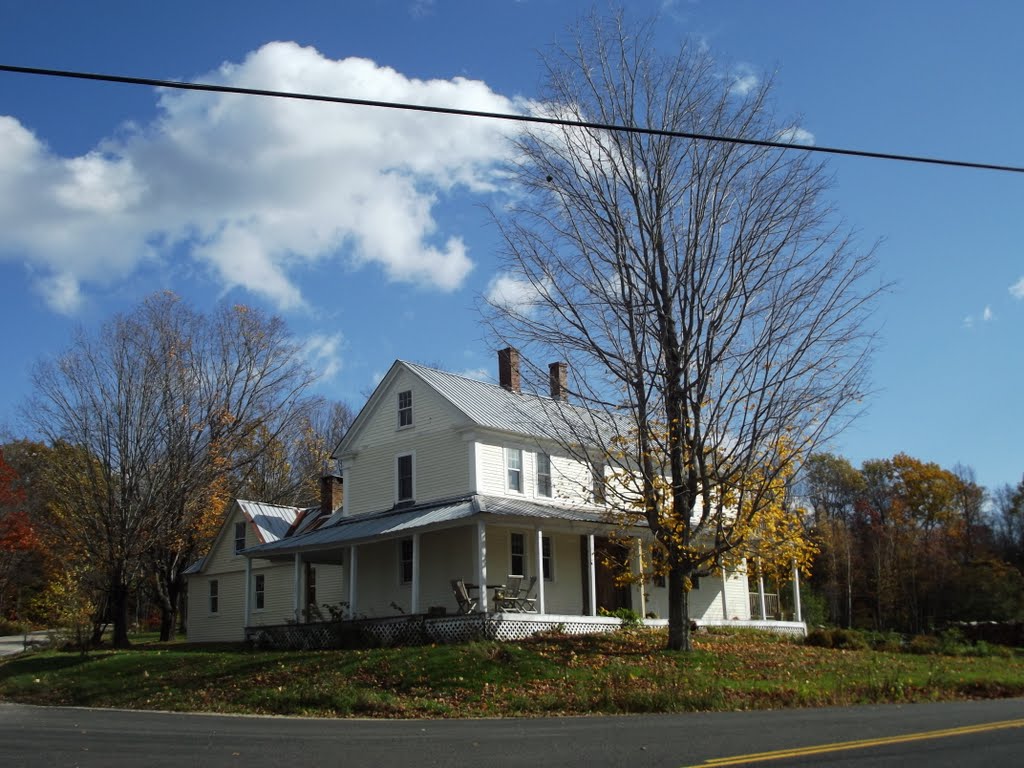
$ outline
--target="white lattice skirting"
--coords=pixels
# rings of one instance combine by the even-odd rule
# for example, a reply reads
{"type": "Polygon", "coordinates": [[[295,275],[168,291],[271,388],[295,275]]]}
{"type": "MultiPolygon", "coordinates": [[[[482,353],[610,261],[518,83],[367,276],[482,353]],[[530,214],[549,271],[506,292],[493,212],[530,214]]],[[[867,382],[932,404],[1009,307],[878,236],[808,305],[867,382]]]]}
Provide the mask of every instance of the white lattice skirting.
{"type": "MultiPolygon", "coordinates": [[[[387,646],[422,643],[457,643],[481,640],[515,641],[524,639],[540,632],[553,631],[569,635],[577,635],[613,631],[623,625],[619,618],[566,615],[534,615],[515,613],[475,613],[466,615],[437,617],[410,616],[338,622],[250,627],[246,629],[246,641],[258,647],[289,649],[311,649],[339,647],[355,643],[387,646]]],[[[744,627],[800,636],[806,635],[806,625],[798,622],[764,621],[733,621],[700,621],[701,626],[744,627]]],[[[645,626],[659,628],[667,627],[666,619],[649,619],[644,621],[645,626]]]]}

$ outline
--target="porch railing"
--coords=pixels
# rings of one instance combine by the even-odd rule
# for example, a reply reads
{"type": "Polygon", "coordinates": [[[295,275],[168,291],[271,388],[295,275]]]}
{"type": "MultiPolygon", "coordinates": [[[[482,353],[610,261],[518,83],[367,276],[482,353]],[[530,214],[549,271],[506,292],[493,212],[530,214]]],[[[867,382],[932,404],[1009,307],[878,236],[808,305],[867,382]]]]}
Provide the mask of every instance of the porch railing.
{"type": "Polygon", "coordinates": [[[749,592],[749,605],[750,615],[752,619],[763,620],[773,619],[780,620],[782,617],[778,593],[765,593],[764,597],[765,615],[762,615],[761,608],[760,594],[757,592],[749,592]]]}

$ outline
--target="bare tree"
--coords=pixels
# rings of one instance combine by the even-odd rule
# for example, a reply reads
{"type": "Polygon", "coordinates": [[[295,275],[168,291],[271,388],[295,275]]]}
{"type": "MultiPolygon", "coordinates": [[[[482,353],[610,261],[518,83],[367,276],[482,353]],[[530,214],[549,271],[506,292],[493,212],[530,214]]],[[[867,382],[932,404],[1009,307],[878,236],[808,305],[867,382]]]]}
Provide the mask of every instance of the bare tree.
{"type": "MultiPolygon", "coordinates": [[[[779,484],[802,458],[845,423],[851,406],[863,396],[873,333],[863,324],[882,286],[869,283],[873,254],[859,252],[823,196],[830,182],[824,168],[801,151],[617,130],[549,125],[527,129],[515,142],[516,160],[510,173],[522,194],[510,208],[494,214],[505,243],[503,291],[492,291],[484,309],[499,340],[521,348],[527,361],[543,354],[570,364],[572,394],[604,427],[564,441],[564,448],[636,479],[636,492],[608,500],[623,514],[638,510],[665,551],[669,577],[669,648],[690,648],[687,594],[691,577],[737,556],[757,533],[759,517],[779,505],[779,484]]],[[[654,22],[628,29],[620,16],[610,20],[594,17],[577,31],[572,47],[559,47],[547,61],[547,91],[539,107],[546,115],[593,123],[762,140],[793,136],[793,126],[775,123],[769,110],[770,81],[741,93],[702,45],[685,43],[675,55],[661,56],[653,45],[654,22]]]]}
{"type": "Polygon", "coordinates": [[[209,541],[227,501],[229,476],[256,461],[265,446],[256,435],[285,433],[295,421],[306,416],[310,402],[304,393],[312,379],[282,321],[243,306],[225,306],[209,317],[192,311],[171,293],[153,295],[130,314],[113,318],[95,338],[80,331],[69,350],[56,361],[40,363],[34,374],[35,394],[25,413],[49,443],[72,446],[61,464],[64,518],[68,533],[107,575],[115,645],[126,646],[130,592],[152,569],[163,610],[162,635],[171,635],[185,568],[209,541]]]}
{"type": "Polygon", "coordinates": [[[275,503],[302,506],[313,506],[319,497],[319,478],[326,473],[337,472],[338,468],[332,454],[355,417],[346,403],[319,398],[313,401],[304,417],[294,421],[287,433],[275,436],[262,429],[258,439],[267,444],[258,459],[246,467],[241,477],[237,478],[233,495],[275,503]]]}

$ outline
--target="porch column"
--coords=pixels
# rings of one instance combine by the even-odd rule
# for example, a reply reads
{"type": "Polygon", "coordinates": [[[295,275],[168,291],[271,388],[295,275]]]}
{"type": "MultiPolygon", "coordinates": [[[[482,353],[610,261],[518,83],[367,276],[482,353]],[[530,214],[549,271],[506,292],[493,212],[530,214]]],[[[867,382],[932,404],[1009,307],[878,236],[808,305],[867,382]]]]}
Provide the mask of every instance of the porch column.
{"type": "Polygon", "coordinates": [[[758,589],[760,612],[760,620],[766,620],[766,606],[763,576],[760,559],[757,559],[758,577],[758,589]]]}
{"type": "Polygon", "coordinates": [[[722,606],[723,620],[729,620],[728,611],[728,605],[727,594],[728,580],[727,573],[724,563],[721,568],[722,578],[722,606]]]}
{"type": "Polygon", "coordinates": [[[350,618],[354,619],[356,615],[357,605],[357,599],[358,545],[351,545],[349,549],[350,554],[349,567],[349,608],[350,618]]]}
{"type": "Polygon", "coordinates": [[[420,574],[420,533],[414,533],[412,537],[412,570],[411,593],[411,614],[415,615],[419,613],[420,574]]]}
{"type": "Polygon", "coordinates": [[[245,562],[245,573],[244,577],[245,587],[243,608],[244,627],[250,626],[251,602],[252,563],[251,558],[246,557],[245,562]]]}
{"type": "Polygon", "coordinates": [[[799,577],[799,567],[798,569],[795,559],[793,562],[793,593],[795,616],[795,620],[798,622],[802,622],[802,612],[799,577]]]}
{"type": "Polygon", "coordinates": [[[545,582],[543,566],[543,531],[539,528],[536,533],[536,537],[537,555],[536,559],[537,565],[536,569],[537,577],[537,600],[538,610],[540,614],[546,614],[545,599],[545,582]]]}
{"type": "Polygon", "coordinates": [[[644,562],[643,553],[644,543],[638,536],[635,540],[636,548],[635,557],[637,572],[639,576],[640,614],[643,619],[647,614],[646,602],[647,604],[647,596],[646,581],[644,577],[644,562]]]}
{"type": "Polygon", "coordinates": [[[479,587],[478,612],[488,613],[487,578],[487,566],[486,525],[484,521],[480,519],[477,523],[477,568],[478,572],[477,576],[479,587]]]}
{"type": "Polygon", "coordinates": [[[301,555],[297,551],[294,555],[294,570],[293,579],[294,597],[293,601],[294,611],[294,617],[296,622],[300,621],[301,614],[300,610],[301,592],[301,555]]]}
{"type": "Polygon", "coordinates": [[[587,538],[588,570],[589,615],[593,616],[597,616],[596,595],[596,571],[595,540],[593,534],[588,534],[587,538]]]}

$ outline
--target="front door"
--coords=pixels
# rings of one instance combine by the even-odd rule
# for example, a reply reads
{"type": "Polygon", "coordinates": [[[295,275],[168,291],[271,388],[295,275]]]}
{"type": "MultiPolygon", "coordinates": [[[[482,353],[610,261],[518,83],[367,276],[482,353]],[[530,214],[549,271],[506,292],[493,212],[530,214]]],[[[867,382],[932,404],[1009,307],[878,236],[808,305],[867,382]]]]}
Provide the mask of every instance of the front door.
{"type": "MultiPolygon", "coordinates": [[[[598,611],[602,609],[611,612],[621,608],[632,609],[631,590],[630,584],[616,585],[615,575],[621,571],[620,563],[622,567],[628,567],[630,560],[628,547],[603,537],[595,537],[594,543],[595,553],[595,582],[596,600],[598,611]]],[[[583,565],[583,572],[582,576],[584,613],[589,613],[589,582],[587,548],[587,536],[582,536],[581,541],[581,561],[583,565]]]]}

